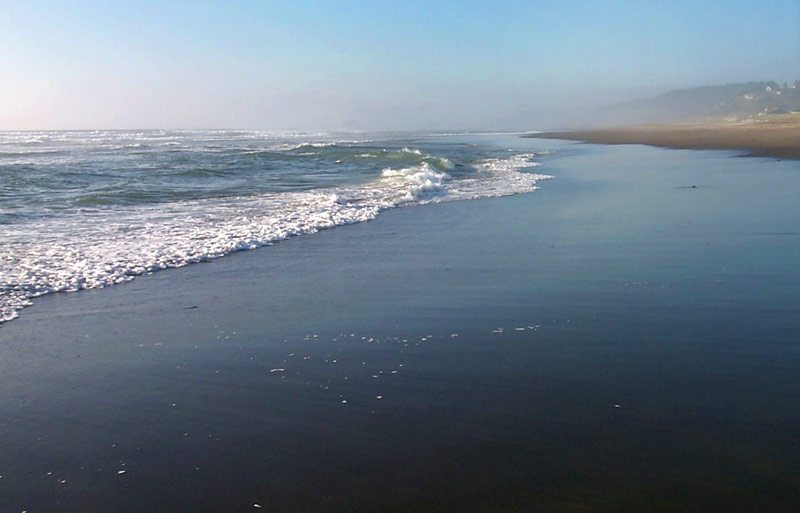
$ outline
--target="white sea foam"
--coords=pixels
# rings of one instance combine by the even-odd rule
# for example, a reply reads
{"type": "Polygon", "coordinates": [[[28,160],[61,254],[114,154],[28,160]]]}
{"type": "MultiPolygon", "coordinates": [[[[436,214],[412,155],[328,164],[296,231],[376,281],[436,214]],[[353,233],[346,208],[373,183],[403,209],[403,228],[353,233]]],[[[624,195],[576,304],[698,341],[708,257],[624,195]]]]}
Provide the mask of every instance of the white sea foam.
{"type": "Polygon", "coordinates": [[[436,167],[425,160],[418,165],[384,169],[379,177],[367,183],[296,192],[267,193],[255,196],[182,201],[156,205],[141,205],[41,218],[20,224],[0,225],[0,322],[11,320],[36,297],[53,292],[103,287],[128,281],[137,275],[217,258],[236,251],[264,246],[296,235],[313,233],[323,229],[371,220],[383,210],[399,206],[517,194],[535,190],[538,181],[549,176],[522,172],[536,165],[533,153],[478,161],[475,172],[467,178],[454,179],[441,168],[453,169],[452,162],[438,158],[436,167]]]}
{"type": "Polygon", "coordinates": [[[360,140],[358,139],[344,139],[342,140],[337,140],[317,142],[284,143],[270,148],[274,151],[290,151],[302,148],[312,147],[313,148],[325,148],[340,145],[353,145],[367,143],[371,142],[371,140],[365,139],[360,140]]]}
{"type": "Polygon", "coordinates": [[[386,168],[382,171],[381,178],[377,183],[378,187],[387,198],[396,205],[424,199],[426,193],[434,193],[443,191],[444,181],[450,178],[448,174],[435,170],[428,162],[424,162],[418,166],[399,169],[386,168]]]}

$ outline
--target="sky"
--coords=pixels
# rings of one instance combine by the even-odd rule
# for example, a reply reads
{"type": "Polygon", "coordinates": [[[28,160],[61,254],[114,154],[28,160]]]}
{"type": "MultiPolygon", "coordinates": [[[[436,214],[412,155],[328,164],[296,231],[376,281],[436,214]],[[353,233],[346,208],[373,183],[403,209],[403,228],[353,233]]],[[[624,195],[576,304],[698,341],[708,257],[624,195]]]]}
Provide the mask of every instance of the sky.
{"type": "Polygon", "coordinates": [[[0,130],[43,129],[163,128],[344,129],[534,129],[556,123],[559,116],[678,88],[760,80],[790,81],[800,78],[800,4],[797,0],[547,1],[301,1],[90,1],[0,0],[0,130]]]}

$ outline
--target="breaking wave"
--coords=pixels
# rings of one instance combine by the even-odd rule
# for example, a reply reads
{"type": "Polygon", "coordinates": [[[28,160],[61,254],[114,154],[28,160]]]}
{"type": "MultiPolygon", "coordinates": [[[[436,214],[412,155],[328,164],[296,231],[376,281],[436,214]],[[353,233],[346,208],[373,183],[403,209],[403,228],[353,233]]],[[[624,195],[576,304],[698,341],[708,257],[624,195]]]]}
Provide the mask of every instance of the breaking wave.
{"type": "MultiPolygon", "coordinates": [[[[0,224],[3,245],[0,249],[0,323],[13,319],[34,298],[44,294],[110,286],[150,272],[218,258],[237,251],[266,246],[293,236],[374,219],[380,212],[394,207],[518,194],[535,191],[537,182],[549,176],[528,172],[537,164],[532,153],[474,160],[468,166],[455,164],[450,159],[403,147],[392,151],[400,156],[414,156],[412,160],[397,159],[396,164],[383,167],[377,176],[365,181],[327,186],[317,178],[317,186],[304,190],[273,191],[254,194],[137,204],[114,204],[113,195],[87,194],[86,198],[97,208],[82,210],[67,209],[57,215],[34,216],[23,221],[0,224]]],[[[219,173],[206,167],[183,173],[184,178],[201,179],[207,175],[213,180],[219,173]]],[[[368,151],[358,145],[349,150],[355,162],[366,154],[378,156],[384,149],[368,151]]],[[[335,148],[337,144],[303,143],[295,148],[335,148]]],[[[395,162],[384,154],[383,162],[395,162]]]]}

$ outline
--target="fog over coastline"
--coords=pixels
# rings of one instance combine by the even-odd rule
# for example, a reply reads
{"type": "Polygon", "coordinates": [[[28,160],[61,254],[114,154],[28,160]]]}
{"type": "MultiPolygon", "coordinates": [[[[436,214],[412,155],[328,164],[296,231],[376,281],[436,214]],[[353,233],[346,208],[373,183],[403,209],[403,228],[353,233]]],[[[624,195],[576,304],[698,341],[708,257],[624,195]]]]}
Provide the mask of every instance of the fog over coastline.
{"type": "Polygon", "coordinates": [[[740,0],[703,6],[690,2],[574,2],[564,6],[542,5],[514,1],[497,4],[440,2],[432,6],[419,1],[402,4],[354,2],[336,5],[320,2],[241,4],[173,2],[166,5],[150,1],[127,7],[93,2],[4,2],[0,30],[0,59],[0,130],[39,129],[182,128],[222,127],[264,129],[420,129],[525,130],[574,124],[589,112],[606,105],[662,94],[672,89],[757,80],[794,81],[800,56],[800,5],[790,0],[764,3],[740,0]]]}

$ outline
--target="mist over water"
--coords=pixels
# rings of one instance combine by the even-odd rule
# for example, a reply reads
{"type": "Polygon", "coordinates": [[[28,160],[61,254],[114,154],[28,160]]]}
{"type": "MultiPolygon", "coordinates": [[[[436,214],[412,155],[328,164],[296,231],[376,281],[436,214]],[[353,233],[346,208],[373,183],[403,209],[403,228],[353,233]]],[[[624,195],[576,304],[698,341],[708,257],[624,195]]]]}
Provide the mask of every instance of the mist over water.
{"type": "Polygon", "coordinates": [[[513,152],[483,144],[470,135],[366,133],[331,134],[209,130],[205,131],[135,131],[7,132],[0,134],[0,298],[0,322],[12,319],[36,296],[52,292],[102,287],[131,280],[136,275],[221,257],[232,252],[267,245],[292,236],[374,219],[381,211],[392,207],[524,193],[536,190],[536,183],[547,176],[530,172],[538,163],[536,154],[513,152]]]}

